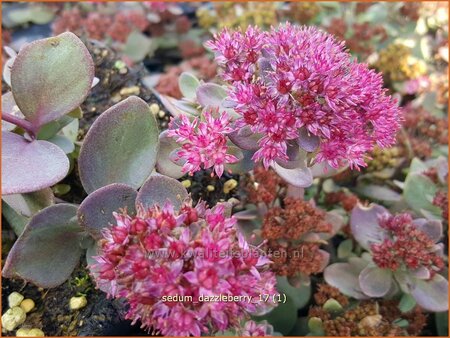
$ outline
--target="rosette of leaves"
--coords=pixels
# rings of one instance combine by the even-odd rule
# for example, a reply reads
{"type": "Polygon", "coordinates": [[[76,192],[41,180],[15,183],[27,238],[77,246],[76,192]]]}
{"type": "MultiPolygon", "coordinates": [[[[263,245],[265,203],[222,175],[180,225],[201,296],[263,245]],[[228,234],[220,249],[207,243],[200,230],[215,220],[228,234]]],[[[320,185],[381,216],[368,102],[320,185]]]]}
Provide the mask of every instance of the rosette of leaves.
{"type": "MultiPolygon", "coordinates": [[[[215,83],[205,83],[197,79],[194,75],[185,72],[180,75],[179,85],[183,98],[178,100],[168,96],[159,94],[159,98],[168,111],[172,114],[175,119],[181,115],[185,115],[191,118],[201,117],[204,110],[213,108],[227,113],[232,119],[233,123],[240,117],[233,108],[233,104],[227,98],[227,88],[215,83]]],[[[313,177],[335,175],[336,170],[323,163],[316,165],[311,164],[320,143],[319,138],[302,129],[298,141],[289,143],[288,152],[289,161],[279,160],[271,166],[287,183],[299,187],[308,187],[312,185],[313,177]]],[[[238,162],[225,165],[226,169],[236,173],[245,173],[253,169],[254,165],[252,158],[253,154],[259,149],[258,141],[262,136],[252,132],[248,127],[244,127],[227,134],[229,152],[238,158],[238,162]]],[[[183,163],[179,163],[174,155],[177,153],[179,145],[167,135],[167,131],[160,134],[162,153],[157,165],[160,171],[172,177],[178,178],[182,176],[181,167],[183,163]]]]}
{"type": "MultiPolygon", "coordinates": [[[[380,216],[391,215],[384,207],[372,203],[368,208],[358,205],[353,209],[350,220],[351,231],[359,246],[366,251],[360,257],[349,254],[347,262],[340,262],[329,265],[324,272],[325,281],[330,285],[339,289],[341,293],[359,300],[373,298],[384,298],[401,297],[400,308],[406,312],[413,308],[417,304],[426,310],[436,312],[448,311],[448,282],[435,265],[433,261],[427,262],[428,266],[420,263],[417,268],[410,268],[403,262],[394,268],[390,266],[384,267],[377,264],[374,258],[374,246],[381,245],[395,245],[397,238],[380,225],[380,216]]],[[[411,241],[419,241],[415,236],[425,235],[429,243],[425,249],[444,260],[442,243],[437,243],[443,234],[442,221],[418,218],[411,221],[415,234],[411,237],[411,241]]],[[[421,262],[423,252],[408,252],[408,248],[404,248],[411,258],[416,258],[421,262]]]]}

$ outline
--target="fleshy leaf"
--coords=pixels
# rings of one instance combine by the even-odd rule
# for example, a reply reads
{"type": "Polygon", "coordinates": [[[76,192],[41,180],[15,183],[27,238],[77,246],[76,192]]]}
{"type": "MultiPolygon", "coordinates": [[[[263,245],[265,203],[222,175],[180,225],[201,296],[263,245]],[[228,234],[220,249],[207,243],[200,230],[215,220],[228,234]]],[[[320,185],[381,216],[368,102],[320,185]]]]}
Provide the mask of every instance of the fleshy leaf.
{"type": "Polygon", "coordinates": [[[114,183],[122,183],[127,184],[136,189],[142,185],[152,172],[156,162],[156,157],[158,150],[158,129],[156,121],[147,104],[140,98],[132,96],[107,110],[96,119],[86,136],[80,151],[79,162],[80,179],[86,191],[90,193],[104,186],[114,183]]]}
{"type": "Polygon", "coordinates": [[[180,90],[184,97],[190,100],[194,100],[196,97],[196,91],[200,84],[199,80],[193,75],[189,73],[185,72],[183,72],[180,76],[178,81],[180,90]]]}
{"type": "Polygon", "coordinates": [[[49,187],[45,189],[29,193],[21,194],[5,195],[2,199],[19,214],[26,217],[32,217],[36,213],[45,208],[53,204],[54,204],[54,196],[52,191],[49,187]]]}
{"type": "Polygon", "coordinates": [[[400,302],[398,306],[400,310],[402,313],[406,313],[412,310],[416,306],[416,302],[414,298],[409,294],[405,294],[407,293],[403,294],[400,300],[400,302]]]}
{"type": "Polygon", "coordinates": [[[417,280],[414,287],[412,288],[411,293],[419,305],[426,310],[434,312],[440,312],[448,310],[448,282],[445,278],[440,275],[436,274],[432,279],[427,281],[421,280],[417,280]]]}
{"type": "Polygon", "coordinates": [[[68,278],[79,261],[82,251],[80,246],[81,230],[82,230],[78,224],[76,216],[77,207],[69,204],[58,204],[49,207],[36,214],[26,226],[22,234],[15,243],[8,256],[3,271],[3,276],[9,278],[19,277],[40,287],[47,288],[55,287],[63,283],[68,278]]]}
{"type": "Polygon", "coordinates": [[[320,143],[320,138],[308,132],[308,130],[304,127],[299,130],[299,134],[298,143],[301,148],[308,152],[313,152],[319,147],[320,143]]]}
{"type": "Polygon", "coordinates": [[[426,176],[419,174],[409,174],[406,179],[403,194],[405,200],[412,209],[417,212],[422,213],[424,217],[430,216],[436,219],[440,218],[441,212],[440,208],[432,204],[433,197],[435,196],[437,190],[436,186],[431,179],[426,176]],[[423,209],[426,213],[422,212],[423,209]]]}
{"type": "Polygon", "coordinates": [[[33,192],[50,186],[60,181],[67,175],[69,168],[69,161],[66,155],[58,146],[46,141],[36,140],[29,142],[19,135],[9,132],[2,132],[2,191],[3,195],[33,192]]]}
{"type": "Polygon", "coordinates": [[[75,34],[67,32],[54,37],[35,41],[23,47],[14,62],[11,72],[12,91],[16,102],[20,110],[37,129],[41,126],[68,113],[77,107],[83,102],[89,91],[94,77],[94,64],[87,48],[75,34]]]}
{"type": "Polygon", "coordinates": [[[156,166],[157,171],[162,174],[177,179],[183,176],[182,167],[176,164],[170,159],[170,154],[176,149],[180,147],[173,138],[168,136],[168,131],[166,130],[159,135],[159,143],[160,143],[156,166]]]}
{"type": "Polygon", "coordinates": [[[137,191],[128,185],[115,183],[110,185],[100,188],[88,196],[81,204],[78,210],[77,215],[79,223],[94,239],[99,239],[101,230],[110,224],[114,224],[115,220],[113,216],[113,212],[117,212],[121,209],[126,209],[129,215],[135,215],[135,203],[137,195],[137,191]]]}
{"type": "Polygon", "coordinates": [[[236,145],[242,149],[247,150],[256,150],[259,148],[258,141],[260,137],[260,135],[256,134],[251,131],[250,127],[246,126],[244,127],[234,131],[233,132],[228,134],[229,139],[236,145]]]}
{"type": "MultiPolygon", "coordinates": [[[[7,113],[19,118],[24,118],[24,116],[19,109],[17,105],[11,92],[8,92],[2,95],[2,111],[3,113],[7,113]]],[[[16,125],[13,124],[2,120],[2,131],[11,131],[15,129],[16,125]]]]}
{"type": "Polygon", "coordinates": [[[325,280],[328,284],[337,288],[344,294],[348,296],[352,297],[356,299],[367,299],[368,297],[364,294],[359,285],[359,275],[362,270],[362,266],[354,264],[346,263],[335,263],[325,268],[324,272],[324,276],[325,280]]]}
{"type": "Polygon", "coordinates": [[[374,184],[360,184],[356,189],[361,195],[365,196],[374,200],[392,202],[396,202],[401,200],[402,198],[401,194],[387,187],[374,184]]]}
{"type": "Polygon", "coordinates": [[[254,153],[253,151],[243,150],[233,146],[229,146],[227,153],[234,155],[238,160],[237,162],[233,163],[229,163],[225,164],[225,169],[230,172],[234,174],[244,174],[250,172],[254,167],[254,163],[252,157],[254,153]]]}
{"type": "MultiPolygon", "coordinates": [[[[297,309],[294,302],[289,295],[286,295],[286,303],[281,303],[274,309],[269,313],[261,317],[256,318],[259,320],[266,320],[273,326],[275,331],[280,332],[284,335],[288,335],[288,334],[293,328],[296,322],[297,318],[297,309]]],[[[269,301],[274,301],[270,299],[269,301]]]]}
{"type": "Polygon", "coordinates": [[[277,174],[281,176],[288,183],[298,187],[307,187],[311,186],[313,181],[313,177],[310,169],[306,167],[303,168],[289,169],[284,168],[275,162],[274,161],[273,167],[277,174]]]}
{"type": "Polygon", "coordinates": [[[136,206],[141,204],[147,208],[157,204],[162,207],[169,200],[174,205],[175,209],[179,209],[181,206],[183,201],[188,197],[188,193],[182,184],[178,181],[172,178],[157,174],[151,176],[144,184],[139,191],[136,200],[136,206]]]}
{"type": "Polygon", "coordinates": [[[290,284],[285,276],[278,276],[277,279],[277,289],[281,294],[285,294],[290,297],[293,301],[297,309],[301,309],[307,304],[311,296],[311,285],[306,285],[302,284],[298,287],[295,287],[290,284]]]}
{"type": "Polygon", "coordinates": [[[417,229],[425,233],[432,241],[436,242],[443,237],[443,226],[441,221],[436,220],[418,219],[414,219],[413,222],[417,229]]]}
{"type": "Polygon", "coordinates": [[[205,107],[209,106],[216,107],[220,107],[223,100],[227,95],[225,90],[222,86],[212,83],[207,83],[199,86],[196,93],[197,97],[197,100],[201,106],[205,107]]]}
{"type": "Polygon", "coordinates": [[[388,293],[391,287],[392,281],[393,276],[391,271],[386,269],[381,269],[377,267],[371,267],[369,266],[362,270],[359,276],[359,283],[362,290],[366,295],[373,297],[378,298],[382,297],[388,293]]]}
{"type": "Polygon", "coordinates": [[[292,169],[305,168],[307,165],[306,158],[307,160],[307,152],[304,150],[299,148],[298,144],[294,144],[290,143],[292,144],[288,144],[287,151],[288,160],[277,160],[277,164],[286,169],[292,169]]]}
{"type": "Polygon", "coordinates": [[[353,235],[358,242],[364,249],[368,250],[371,244],[379,242],[383,240],[384,236],[384,230],[379,226],[378,221],[378,215],[380,215],[388,212],[385,208],[381,206],[376,204],[372,204],[368,207],[363,206],[359,204],[353,208],[350,219],[350,224],[353,235]]]}

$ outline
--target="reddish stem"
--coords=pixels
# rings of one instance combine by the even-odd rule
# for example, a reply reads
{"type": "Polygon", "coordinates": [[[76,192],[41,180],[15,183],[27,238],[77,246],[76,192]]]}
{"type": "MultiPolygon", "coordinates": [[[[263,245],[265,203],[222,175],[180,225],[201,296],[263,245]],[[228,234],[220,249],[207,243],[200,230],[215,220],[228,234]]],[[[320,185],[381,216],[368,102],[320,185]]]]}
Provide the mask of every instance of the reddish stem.
{"type": "Polygon", "coordinates": [[[24,119],[20,118],[8,113],[2,112],[2,120],[14,124],[28,132],[33,139],[35,136],[35,129],[33,125],[28,121],[24,119]]]}

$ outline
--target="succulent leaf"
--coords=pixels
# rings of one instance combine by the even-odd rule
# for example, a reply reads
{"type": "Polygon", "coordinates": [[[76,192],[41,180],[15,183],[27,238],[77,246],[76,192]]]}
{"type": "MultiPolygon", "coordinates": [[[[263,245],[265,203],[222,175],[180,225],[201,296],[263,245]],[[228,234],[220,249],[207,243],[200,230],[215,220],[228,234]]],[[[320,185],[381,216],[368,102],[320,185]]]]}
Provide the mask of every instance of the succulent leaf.
{"type": "Polygon", "coordinates": [[[75,34],[67,32],[57,36],[32,42],[21,49],[13,64],[11,71],[11,78],[12,92],[17,105],[21,111],[36,129],[49,122],[57,119],[73,110],[83,102],[89,91],[94,77],[94,66],[93,61],[86,47],[75,34]]]}
{"type": "Polygon", "coordinates": [[[172,178],[157,174],[149,177],[149,178],[139,190],[136,201],[136,206],[141,205],[141,204],[146,208],[150,207],[156,204],[163,206],[169,200],[173,205],[175,209],[179,209],[184,201],[189,195],[183,185],[178,181],[172,178]]]}
{"type": "Polygon", "coordinates": [[[50,186],[58,182],[66,176],[69,170],[69,160],[63,151],[57,146],[49,142],[40,140],[36,140],[29,142],[19,135],[9,132],[3,132],[2,137],[2,191],[3,195],[33,192],[50,186]]]}
{"type": "Polygon", "coordinates": [[[36,214],[26,226],[22,234],[15,243],[6,260],[3,272],[3,276],[8,278],[19,277],[40,287],[47,288],[55,287],[61,284],[68,278],[79,261],[82,251],[80,245],[80,241],[82,230],[78,224],[76,217],[77,206],[68,204],[57,204],[49,207],[36,214]]]}
{"type": "Polygon", "coordinates": [[[133,188],[124,184],[114,183],[101,188],[95,191],[86,198],[81,204],[78,210],[77,215],[79,223],[94,239],[99,239],[101,236],[101,230],[110,224],[114,224],[115,220],[112,213],[126,208],[128,214],[133,216],[135,213],[135,202],[137,195],[137,191],[133,188]]]}
{"type": "Polygon", "coordinates": [[[90,193],[100,188],[113,183],[124,183],[136,189],[140,187],[150,175],[155,165],[159,144],[157,123],[148,106],[143,100],[135,96],[131,96],[107,110],[94,122],[86,136],[80,151],[79,160],[79,171],[81,181],[85,190],[90,193]]]}

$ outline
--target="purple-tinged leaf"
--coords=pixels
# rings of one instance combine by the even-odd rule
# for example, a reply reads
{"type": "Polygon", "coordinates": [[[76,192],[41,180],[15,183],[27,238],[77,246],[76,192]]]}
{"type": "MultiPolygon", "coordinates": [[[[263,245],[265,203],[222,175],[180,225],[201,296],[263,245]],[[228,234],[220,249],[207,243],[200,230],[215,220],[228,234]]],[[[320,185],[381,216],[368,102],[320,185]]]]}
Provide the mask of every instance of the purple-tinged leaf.
{"type": "MultiPolygon", "coordinates": [[[[19,109],[17,105],[11,92],[8,92],[2,95],[2,113],[6,113],[22,119],[24,118],[24,116],[19,109]]],[[[11,131],[15,129],[17,126],[13,124],[2,120],[2,131],[11,131]]]]}
{"type": "Polygon", "coordinates": [[[376,204],[371,204],[368,208],[359,204],[353,208],[350,219],[350,223],[353,236],[364,249],[369,250],[371,244],[380,242],[385,238],[385,233],[378,223],[378,216],[389,212],[383,207],[376,204]]]}
{"type": "Polygon", "coordinates": [[[68,113],[80,105],[86,97],[90,89],[94,76],[94,64],[87,48],[75,34],[67,32],[54,37],[35,41],[22,48],[15,60],[11,72],[12,92],[19,108],[29,121],[37,128],[68,113]]]}
{"type": "Polygon", "coordinates": [[[20,215],[27,217],[31,217],[38,212],[47,207],[54,204],[54,196],[51,188],[46,188],[41,190],[29,193],[8,195],[3,196],[2,199],[20,215]]]}
{"type": "Polygon", "coordinates": [[[223,101],[227,95],[226,90],[221,86],[217,84],[211,83],[207,83],[200,85],[197,89],[196,96],[197,94],[197,100],[201,106],[205,107],[209,106],[214,107],[220,107],[223,101]]]}
{"type": "Polygon", "coordinates": [[[332,167],[326,162],[325,161],[318,163],[314,164],[311,168],[312,173],[314,177],[323,178],[331,177],[346,169],[347,168],[343,168],[337,169],[332,167]]]}
{"type": "Polygon", "coordinates": [[[159,173],[173,178],[177,179],[183,176],[184,174],[182,171],[182,166],[179,165],[173,162],[170,157],[171,153],[176,149],[179,149],[179,145],[173,138],[168,136],[168,130],[164,130],[159,136],[159,142],[160,146],[157,158],[156,168],[159,173]]]}
{"type": "Polygon", "coordinates": [[[225,164],[225,170],[234,174],[242,174],[247,173],[254,168],[254,163],[252,157],[254,153],[253,151],[243,150],[233,146],[230,146],[227,152],[235,156],[239,160],[234,163],[229,163],[225,164]]]}
{"type": "Polygon", "coordinates": [[[98,240],[101,236],[101,230],[111,224],[114,224],[115,220],[113,213],[122,210],[120,209],[126,210],[129,215],[135,215],[135,203],[137,195],[137,191],[133,188],[127,185],[123,184],[114,183],[96,190],[85,199],[81,204],[78,210],[77,215],[79,223],[94,239],[98,240]]]}
{"type": "Polygon", "coordinates": [[[441,221],[435,220],[429,220],[421,218],[413,220],[413,224],[415,225],[417,229],[425,233],[433,242],[436,242],[443,237],[443,226],[441,221]]]}
{"type": "Polygon", "coordinates": [[[62,150],[58,146],[46,141],[36,140],[29,142],[19,135],[9,132],[2,132],[2,191],[3,195],[33,192],[50,186],[57,183],[67,175],[69,168],[69,160],[62,150]]]}
{"type": "Polygon", "coordinates": [[[349,263],[335,263],[325,268],[324,272],[324,276],[325,280],[328,284],[337,288],[344,294],[348,296],[352,297],[356,299],[366,299],[369,297],[364,294],[360,287],[358,278],[361,271],[360,266],[353,265],[349,263]]]}
{"type": "Polygon", "coordinates": [[[419,268],[412,270],[409,271],[410,275],[414,277],[415,278],[427,280],[428,279],[431,277],[431,273],[429,269],[423,266],[419,267],[419,268]]]}
{"type": "Polygon", "coordinates": [[[412,288],[411,293],[414,298],[421,307],[426,310],[434,312],[442,312],[448,310],[448,282],[445,278],[440,275],[436,274],[432,279],[427,281],[421,280],[417,280],[414,287],[412,288]]]}
{"type": "Polygon", "coordinates": [[[179,209],[184,201],[188,198],[188,194],[184,186],[178,181],[172,178],[157,174],[149,177],[149,178],[139,190],[136,201],[136,206],[142,205],[146,208],[150,207],[156,204],[163,207],[168,200],[173,204],[175,209],[179,209]]]}
{"type": "Polygon", "coordinates": [[[256,134],[252,132],[249,126],[246,126],[238,130],[233,131],[233,132],[228,134],[229,139],[237,146],[245,150],[256,150],[259,148],[258,141],[260,139],[261,135],[256,134]]]}
{"type": "Polygon", "coordinates": [[[182,115],[186,115],[186,113],[176,106],[176,102],[179,101],[169,96],[161,94],[158,94],[158,97],[162,104],[171,115],[175,117],[178,117],[182,115]]]}
{"type": "Polygon", "coordinates": [[[391,287],[393,277],[391,271],[387,269],[383,269],[376,267],[371,267],[369,266],[362,270],[359,276],[359,284],[363,292],[367,295],[371,297],[379,298],[385,296],[389,291],[391,287]]]}
{"type": "Polygon", "coordinates": [[[80,151],[79,160],[79,171],[81,181],[85,190],[90,193],[104,186],[114,183],[124,183],[136,189],[149,177],[155,165],[159,142],[158,137],[159,133],[156,121],[147,104],[140,98],[132,96],[110,108],[98,117],[91,127],[86,136],[80,151]]]}
{"type": "Polygon", "coordinates": [[[359,193],[366,197],[370,198],[374,200],[390,202],[397,202],[402,200],[402,195],[395,191],[387,187],[373,184],[360,184],[356,189],[359,193]]]}
{"type": "Polygon", "coordinates": [[[304,168],[288,169],[284,168],[275,162],[272,166],[277,173],[279,175],[288,183],[298,187],[308,187],[312,185],[313,179],[311,171],[308,167],[304,168]]]}
{"type": "Polygon", "coordinates": [[[310,133],[309,132],[305,127],[302,127],[299,131],[299,136],[297,140],[300,147],[304,150],[308,152],[313,152],[319,147],[320,143],[320,138],[310,133]]]}
{"type": "Polygon", "coordinates": [[[22,234],[15,243],[8,256],[3,271],[3,276],[9,278],[14,278],[19,277],[40,287],[47,288],[55,287],[66,281],[79,261],[82,251],[80,245],[80,241],[82,230],[77,221],[76,215],[77,207],[69,204],[58,204],[49,207],[36,214],[26,226],[22,234]]]}
{"type": "Polygon", "coordinates": [[[304,150],[300,149],[298,145],[295,143],[288,143],[287,150],[286,152],[288,157],[288,160],[277,160],[276,162],[282,167],[288,169],[306,168],[307,164],[306,162],[307,154],[304,150]]]}

